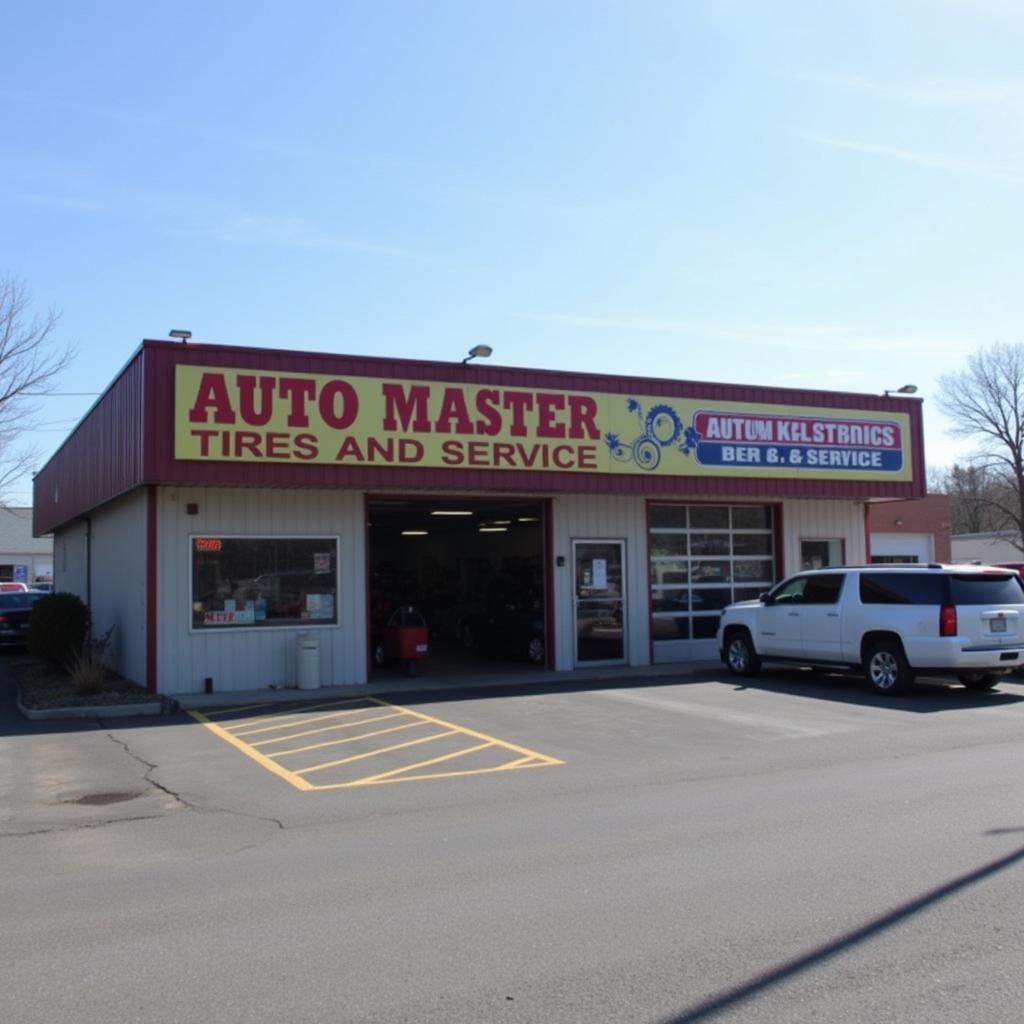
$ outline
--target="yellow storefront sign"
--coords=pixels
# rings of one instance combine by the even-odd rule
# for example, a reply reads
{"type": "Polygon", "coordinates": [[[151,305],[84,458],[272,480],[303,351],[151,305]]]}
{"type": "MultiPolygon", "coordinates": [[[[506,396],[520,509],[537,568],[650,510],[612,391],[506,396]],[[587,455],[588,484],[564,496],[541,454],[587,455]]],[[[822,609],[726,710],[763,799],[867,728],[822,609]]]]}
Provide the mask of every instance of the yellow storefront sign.
{"type": "Polygon", "coordinates": [[[909,415],[821,407],[783,406],[501,386],[261,371],[178,365],[175,380],[175,457],[180,460],[599,473],[910,481],[912,477],[909,415]]]}

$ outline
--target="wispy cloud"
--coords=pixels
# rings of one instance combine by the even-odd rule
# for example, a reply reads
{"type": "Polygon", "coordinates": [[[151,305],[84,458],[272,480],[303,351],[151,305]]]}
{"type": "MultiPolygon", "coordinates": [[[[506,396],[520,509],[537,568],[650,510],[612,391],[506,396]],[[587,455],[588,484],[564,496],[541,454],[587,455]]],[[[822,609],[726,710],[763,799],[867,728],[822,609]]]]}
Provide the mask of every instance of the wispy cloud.
{"type": "Polygon", "coordinates": [[[375,255],[420,260],[422,254],[406,249],[328,231],[311,221],[298,217],[246,214],[221,223],[207,232],[221,242],[254,245],[270,245],[311,250],[341,250],[356,251],[375,255]]]}
{"type": "Polygon", "coordinates": [[[974,161],[923,153],[900,147],[881,145],[823,136],[807,135],[807,140],[819,145],[845,150],[894,161],[955,173],[966,174],[992,181],[1017,185],[1024,183],[1024,177],[974,161]]]}
{"type": "Polygon", "coordinates": [[[523,318],[562,324],[572,327],[613,332],[635,332],[684,336],[691,340],[702,339],[735,345],[770,346],[793,351],[812,353],[909,355],[957,355],[977,344],[975,339],[928,336],[887,335],[862,325],[846,323],[741,323],[659,320],[630,317],[613,317],[551,313],[547,314],[523,314],[523,318]]]}
{"type": "Polygon", "coordinates": [[[811,74],[798,77],[817,84],[836,87],[876,98],[923,106],[996,106],[1024,104],[1024,80],[985,81],[942,78],[919,78],[881,79],[858,75],[819,75],[811,74]]]}

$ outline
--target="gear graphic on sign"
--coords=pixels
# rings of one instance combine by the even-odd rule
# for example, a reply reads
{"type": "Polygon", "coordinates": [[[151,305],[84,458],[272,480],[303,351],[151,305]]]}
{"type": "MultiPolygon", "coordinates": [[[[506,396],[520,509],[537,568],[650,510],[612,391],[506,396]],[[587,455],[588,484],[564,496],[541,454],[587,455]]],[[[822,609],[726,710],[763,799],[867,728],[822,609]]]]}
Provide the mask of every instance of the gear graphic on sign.
{"type": "Polygon", "coordinates": [[[630,442],[626,442],[617,434],[609,432],[604,435],[604,440],[615,460],[621,462],[633,461],[644,470],[653,471],[660,465],[663,450],[674,446],[686,456],[695,449],[700,436],[693,426],[685,427],[682,419],[675,409],[664,403],[655,404],[644,414],[643,406],[637,399],[629,398],[626,404],[627,410],[637,416],[640,434],[630,442]],[[679,445],[680,437],[684,441],[679,445]]]}

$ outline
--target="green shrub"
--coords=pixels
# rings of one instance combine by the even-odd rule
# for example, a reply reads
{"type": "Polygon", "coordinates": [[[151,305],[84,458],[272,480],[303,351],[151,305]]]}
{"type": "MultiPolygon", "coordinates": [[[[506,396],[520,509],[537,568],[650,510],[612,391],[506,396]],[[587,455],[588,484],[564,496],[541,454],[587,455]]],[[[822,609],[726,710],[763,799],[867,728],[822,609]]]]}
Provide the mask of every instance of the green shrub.
{"type": "Polygon", "coordinates": [[[29,623],[28,648],[30,653],[49,662],[62,669],[66,669],[74,656],[81,651],[89,630],[89,610],[77,595],[62,592],[50,594],[40,598],[33,607],[29,623]]]}

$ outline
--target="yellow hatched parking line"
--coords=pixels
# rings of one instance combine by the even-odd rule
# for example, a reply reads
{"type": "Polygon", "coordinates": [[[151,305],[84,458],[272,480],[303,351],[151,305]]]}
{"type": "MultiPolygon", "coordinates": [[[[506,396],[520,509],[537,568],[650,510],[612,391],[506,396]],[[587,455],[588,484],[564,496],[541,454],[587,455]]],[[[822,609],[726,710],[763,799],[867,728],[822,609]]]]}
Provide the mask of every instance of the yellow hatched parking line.
{"type": "Polygon", "coordinates": [[[271,772],[302,791],[338,789],[410,781],[425,781],[564,764],[561,760],[424,713],[368,696],[295,707],[291,712],[251,717],[236,721],[212,722],[210,715],[222,716],[252,710],[254,706],[221,709],[208,715],[195,710],[189,712],[199,723],[271,772]],[[372,739],[382,744],[346,757],[288,768],[277,759],[372,739]],[[266,748],[313,735],[352,729],[380,721],[405,717],[413,721],[282,750],[266,748]],[[449,744],[462,736],[479,742],[423,760],[393,765],[409,749],[440,740],[449,744]],[[391,742],[392,733],[427,725],[441,730],[399,743],[391,742]],[[473,760],[506,751],[516,756],[501,764],[473,765],[473,760]],[[374,770],[362,776],[335,778],[356,764],[364,773],[377,757],[381,759],[374,770]],[[422,771],[451,763],[463,757],[470,766],[439,771],[422,771]],[[388,712],[350,721],[350,716],[377,711],[388,712]],[[243,737],[258,735],[266,737],[251,742],[243,737]],[[355,702],[362,706],[332,710],[355,702]],[[311,775],[319,776],[315,782],[307,777],[311,775]],[[314,709],[324,713],[310,716],[314,709]]]}
{"type": "Polygon", "coordinates": [[[377,710],[373,707],[364,706],[355,708],[327,713],[321,715],[293,720],[278,721],[276,724],[257,728],[247,728],[243,730],[230,730],[236,736],[243,737],[277,731],[315,723],[358,715],[377,710]]]}
{"type": "MultiPolygon", "coordinates": [[[[272,753],[274,758],[301,753],[323,748],[351,743],[412,728],[422,727],[425,723],[415,721],[413,722],[343,738],[286,750],[277,750],[272,753]]],[[[388,715],[381,718],[405,717],[400,715],[388,715]]]]}
{"type": "MultiPolygon", "coordinates": [[[[402,712],[394,712],[369,718],[339,723],[307,730],[295,733],[291,733],[253,742],[253,746],[260,747],[297,739],[322,733],[355,728],[396,717],[403,717],[402,712]]],[[[360,710],[369,711],[378,709],[365,708],[360,710]]]]}
{"type": "MultiPolygon", "coordinates": [[[[251,724],[271,722],[280,719],[288,718],[296,714],[324,708],[339,707],[347,704],[368,702],[368,697],[355,697],[353,698],[340,698],[319,704],[293,703],[290,710],[273,715],[267,714],[258,715],[230,723],[233,728],[243,728],[251,724]]],[[[266,709],[267,705],[254,704],[243,706],[215,709],[207,712],[204,717],[211,720],[215,717],[238,713],[242,711],[262,708],[266,709]]]]}

